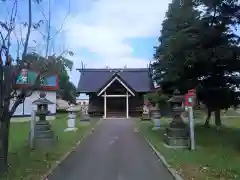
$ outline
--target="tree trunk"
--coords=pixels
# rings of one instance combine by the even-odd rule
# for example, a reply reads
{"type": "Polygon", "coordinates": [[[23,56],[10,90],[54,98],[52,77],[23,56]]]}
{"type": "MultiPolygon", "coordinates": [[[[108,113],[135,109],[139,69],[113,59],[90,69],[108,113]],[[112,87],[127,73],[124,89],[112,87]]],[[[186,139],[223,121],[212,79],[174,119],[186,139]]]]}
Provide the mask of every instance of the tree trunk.
{"type": "Polygon", "coordinates": [[[205,127],[209,127],[211,115],[212,114],[212,110],[208,107],[207,108],[207,117],[204,124],[205,127]]]}
{"type": "Polygon", "coordinates": [[[215,124],[218,128],[222,125],[221,120],[220,109],[217,109],[215,112],[215,124]]]}
{"type": "Polygon", "coordinates": [[[5,118],[4,120],[0,122],[0,179],[7,176],[8,168],[8,147],[9,141],[8,143],[9,131],[10,120],[9,116],[3,116],[0,118],[5,118]]]}

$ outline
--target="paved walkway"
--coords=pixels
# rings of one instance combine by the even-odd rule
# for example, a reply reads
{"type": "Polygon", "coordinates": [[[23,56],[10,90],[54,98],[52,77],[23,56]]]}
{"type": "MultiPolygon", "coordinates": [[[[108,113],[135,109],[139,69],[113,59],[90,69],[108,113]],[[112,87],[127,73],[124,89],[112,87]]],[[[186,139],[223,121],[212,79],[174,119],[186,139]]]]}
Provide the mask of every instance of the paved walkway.
{"type": "Polygon", "coordinates": [[[101,122],[96,129],[95,132],[82,142],[76,151],[71,154],[53,173],[49,178],[49,180],[174,180],[174,179],[149,147],[140,134],[134,131],[134,122],[130,120],[119,119],[119,120],[108,119],[101,122]]]}

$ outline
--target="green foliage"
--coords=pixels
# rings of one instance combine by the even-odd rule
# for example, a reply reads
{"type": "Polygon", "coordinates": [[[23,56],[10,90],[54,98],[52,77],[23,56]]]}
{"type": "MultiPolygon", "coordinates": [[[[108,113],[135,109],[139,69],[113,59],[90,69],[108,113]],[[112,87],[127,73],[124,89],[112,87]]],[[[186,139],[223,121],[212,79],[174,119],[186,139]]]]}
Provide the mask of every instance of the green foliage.
{"type": "Polygon", "coordinates": [[[63,72],[67,69],[71,70],[73,65],[73,62],[70,60],[61,55],[62,56],[57,56],[55,55],[49,56],[46,58],[36,53],[31,53],[26,55],[24,61],[28,63],[29,63],[30,67],[29,68],[38,72],[41,70],[39,69],[44,69],[45,72],[43,73],[50,74],[58,74],[63,72]]]}
{"type": "Polygon", "coordinates": [[[180,7],[180,0],[175,0],[173,3],[169,5],[169,9],[166,14],[166,18],[162,25],[161,37],[159,39],[160,46],[156,47],[156,52],[154,56],[157,61],[153,64],[153,68],[156,70],[154,75],[158,83],[162,83],[168,85],[172,84],[176,84],[176,88],[181,88],[185,87],[187,83],[183,83],[188,79],[182,77],[187,67],[188,67],[186,57],[187,53],[191,51],[193,46],[195,42],[195,39],[192,32],[193,27],[198,25],[197,17],[200,15],[197,11],[193,10],[193,3],[189,0],[184,1],[184,6],[180,7]],[[183,49],[188,49],[188,52],[184,52],[183,49]]]}
{"type": "MultiPolygon", "coordinates": [[[[38,54],[34,53],[30,53],[32,54],[28,54],[25,58],[27,59],[25,61],[29,63],[30,67],[28,68],[38,71],[40,67],[41,69],[44,68],[45,70],[45,74],[58,74],[59,76],[59,88],[57,91],[57,96],[59,96],[63,99],[72,103],[76,103],[76,95],[77,97],[76,89],[75,85],[71,82],[70,82],[67,70],[71,70],[73,66],[73,62],[63,56],[62,55],[58,57],[54,55],[52,56],[48,56],[48,58],[43,57],[38,54]]],[[[68,53],[72,54],[71,52],[68,53]]]]}
{"type": "Polygon", "coordinates": [[[240,71],[240,58],[239,37],[233,29],[240,21],[240,6],[237,0],[229,0],[223,1],[217,0],[184,0],[184,4],[180,5],[180,0],[173,0],[169,7],[166,17],[162,25],[161,36],[159,39],[159,46],[155,47],[156,51],[154,55],[155,61],[152,66],[154,71],[153,72],[154,77],[158,84],[160,84],[164,92],[171,92],[176,88],[184,93],[189,89],[194,88],[198,89],[201,95],[200,100],[208,106],[214,109],[223,108],[229,106],[235,102],[236,97],[233,93],[233,88],[238,85],[230,75],[240,71]]]}
{"type": "Polygon", "coordinates": [[[156,92],[148,93],[146,96],[146,97],[153,105],[158,104],[160,106],[168,104],[167,103],[168,98],[169,100],[169,96],[165,94],[164,94],[160,91],[156,92]]]}
{"type": "Polygon", "coordinates": [[[59,88],[57,92],[58,96],[59,96],[64,100],[71,102],[69,103],[73,103],[75,104],[76,102],[77,90],[75,86],[71,81],[70,83],[69,77],[67,73],[67,71],[63,71],[59,76],[59,88]]]}

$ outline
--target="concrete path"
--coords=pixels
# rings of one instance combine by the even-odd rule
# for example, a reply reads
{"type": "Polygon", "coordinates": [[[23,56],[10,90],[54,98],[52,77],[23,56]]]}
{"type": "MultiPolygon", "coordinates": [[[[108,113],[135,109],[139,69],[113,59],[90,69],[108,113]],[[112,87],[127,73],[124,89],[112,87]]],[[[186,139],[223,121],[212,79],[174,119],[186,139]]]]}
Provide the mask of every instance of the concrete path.
{"type": "Polygon", "coordinates": [[[133,120],[117,119],[119,120],[108,119],[101,122],[96,129],[95,132],[82,142],[76,151],[71,154],[49,177],[49,180],[175,180],[168,171],[158,159],[145,141],[138,132],[134,132],[134,124],[133,120]]]}

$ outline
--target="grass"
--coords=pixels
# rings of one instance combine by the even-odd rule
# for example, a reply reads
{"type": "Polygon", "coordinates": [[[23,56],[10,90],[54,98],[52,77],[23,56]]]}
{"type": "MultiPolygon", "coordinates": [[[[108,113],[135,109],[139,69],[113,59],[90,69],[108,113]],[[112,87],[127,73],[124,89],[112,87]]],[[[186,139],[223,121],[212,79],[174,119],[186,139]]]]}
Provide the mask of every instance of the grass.
{"type": "MultiPolygon", "coordinates": [[[[223,119],[228,118],[228,119],[230,118],[234,118],[240,116],[240,112],[237,111],[231,108],[229,108],[226,112],[222,110],[221,113],[221,115],[223,119]]],[[[197,118],[203,119],[206,118],[206,109],[202,110],[204,109],[198,109],[194,111],[194,116],[197,118]]],[[[214,115],[214,113],[211,114],[214,115]]]]}
{"type": "Polygon", "coordinates": [[[172,149],[165,148],[163,145],[163,136],[165,129],[168,125],[170,121],[169,119],[162,119],[162,128],[157,131],[151,131],[152,125],[151,123],[140,123],[140,132],[144,134],[156,148],[160,152],[162,153],[170,165],[174,168],[181,174],[184,179],[189,180],[240,180],[240,168],[239,164],[240,160],[240,118],[234,118],[228,119],[226,117],[223,121],[223,128],[218,132],[214,126],[210,128],[204,128],[202,125],[203,121],[199,120],[197,122],[202,124],[197,124],[195,129],[196,135],[196,140],[197,148],[195,152],[192,152],[188,150],[172,149]]]}
{"type": "Polygon", "coordinates": [[[240,113],[237,111],[231,108],[230,108],[225,112],[227,113],[223,113],[222,111],[222,115],[229,116],[240,116],[240,113]]]}
{"type": "Polygon", "coordinates": [[[58,137],[58,140],[55,147],[51,151],[47,152],[40,151],[34,150],[30,150],[27,145],[27,140],[28,138],[30,125],[29,122],[12,123],[11,125],[9,141],[10,145],[9,150],[9,167],[10,167],[8,180],[21,180],[19,179],[28,180],[33,180],[40,179],[41,176],[49,170],[52,165],[58,160],[75,145],[77,141],[84,137],[88,131],[92,128],[97,121],[92,121],[87,125],[83,125],[80,121],[76,121],[76,127],[78,127],[78,132],[63,132],[67,125],[67,116],[63,114],[60,115],[57,115],[56,120],[51,121],[50,122],[55,133],[58,137]]]}

